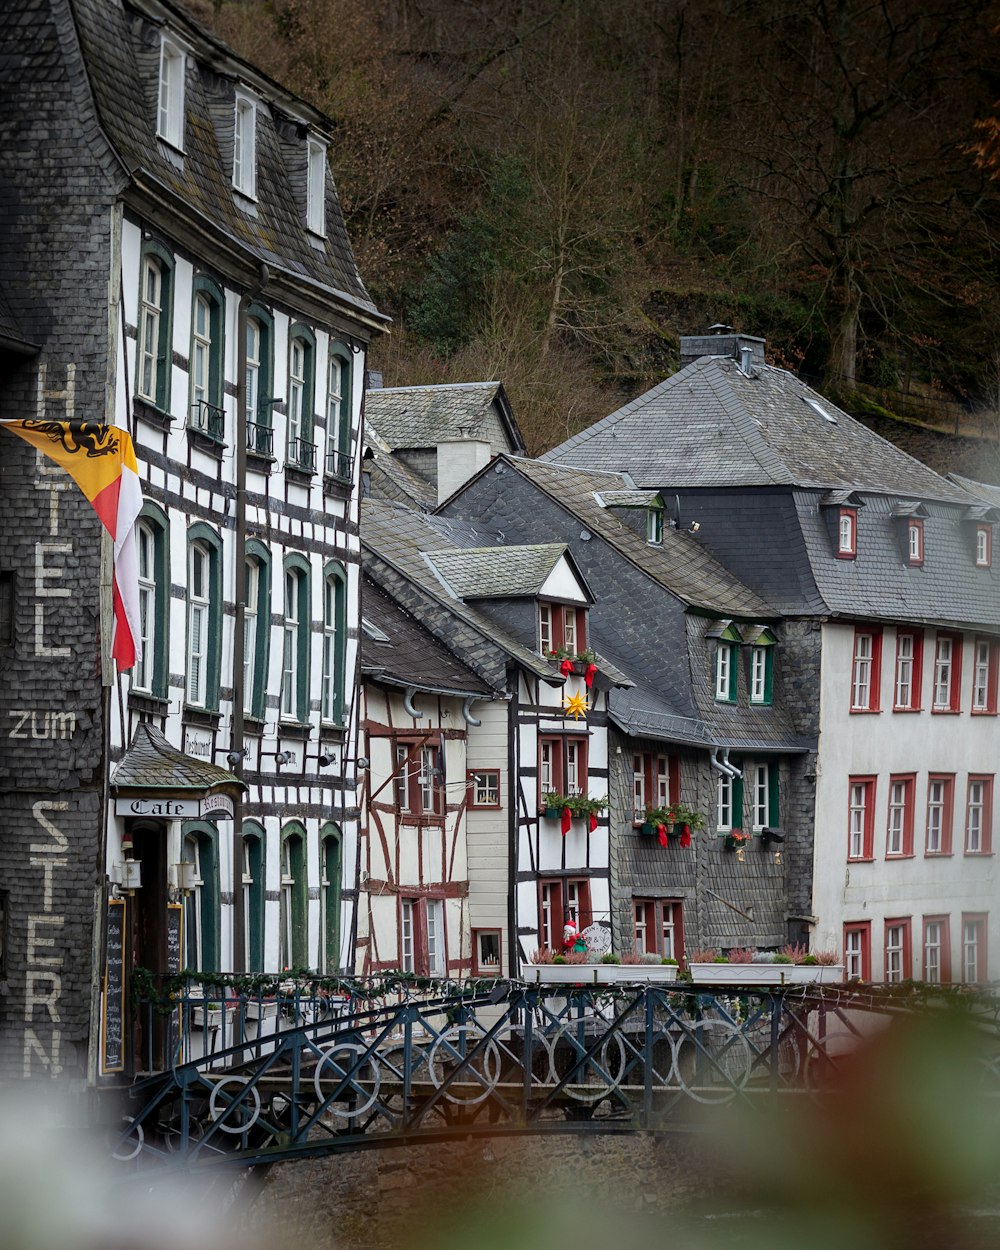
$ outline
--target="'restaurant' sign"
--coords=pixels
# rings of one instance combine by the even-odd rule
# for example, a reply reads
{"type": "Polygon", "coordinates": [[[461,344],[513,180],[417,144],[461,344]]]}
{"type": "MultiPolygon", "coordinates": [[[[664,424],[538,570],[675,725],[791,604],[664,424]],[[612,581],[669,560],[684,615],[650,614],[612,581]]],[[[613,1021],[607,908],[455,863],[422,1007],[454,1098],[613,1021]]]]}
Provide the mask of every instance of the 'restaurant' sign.
{"type": "Polygon", "coordinates": [[[166,819],[188,819],[207,818],[216,820],[233,818],[233,802],[227,795],[211,794],[199,799],[148,798],[140,797],[119,798],[115,799],[115,815],[129,817],[148,817],[166,819]]]}

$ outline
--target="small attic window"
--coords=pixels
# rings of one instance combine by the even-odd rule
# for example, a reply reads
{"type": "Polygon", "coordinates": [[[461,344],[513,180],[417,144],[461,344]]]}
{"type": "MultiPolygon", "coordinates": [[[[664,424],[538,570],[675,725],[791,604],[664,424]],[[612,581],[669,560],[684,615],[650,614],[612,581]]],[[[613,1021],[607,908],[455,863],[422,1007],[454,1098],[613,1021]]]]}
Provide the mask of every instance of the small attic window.
{"type": "Polygon", "coordinates": [[[319,236],[325,236],[325,195],[327,152],[327,146],[315,137],[310,137],[307,144],[307,228],[310,232],[319,236]]]}
{"type": "Polygon", "coordinates": [[[856,557],[857,551],[857,510],[852,508],[841,508],[839,513],[837,557],[843,559],[852,559],[856,557]]]}
{"type": "Polygon", "coordinates": [[[256,199],[256,131],[257,107],[255,99],[249,95],[237,90],[234,113],[233,187],[249,199],[256,199]]]}
{"type": "Polygon", "coordinates": [[[652,507],[646,511],[646,535],[647,543],[661,546],[663,538],[663,509],[659,507],[652,507]]]}
{"type": "Polygon", "coordinates": [[[179,151],[183,150],[185,113],[184,109],[185,57],[183,50],[164,34],[161,42],[158,93],[157,136],[179,151]]]}
{"type": "Polygon", "coordinates": [[[990,525],[977,525],[976,532],[975,563],[977,568],[991,568],[992,529],[990,525]]]}
{"type": "Polygon", "coordinates": [[[367,619],[363,617],[361,623],[363,632],[370,638],[377,642],[384,643],[390,642],[388,635],[376,625],[367,619]]]}
{"type": "Polygon", "coordinates": [[[824,420],[831,424],[838,424],[837,418],[829,413],[815,400],[808,396],[802,396],[803,401],[824,420]]]}
{"type": "Polygon", "coordinates": [[[919,518],[909,518],[907,531],[908,537],[907,547],[908,553],[908,561],[910,565],[922,565],[924,561],[924,543],[923,520],[919,518]]]}

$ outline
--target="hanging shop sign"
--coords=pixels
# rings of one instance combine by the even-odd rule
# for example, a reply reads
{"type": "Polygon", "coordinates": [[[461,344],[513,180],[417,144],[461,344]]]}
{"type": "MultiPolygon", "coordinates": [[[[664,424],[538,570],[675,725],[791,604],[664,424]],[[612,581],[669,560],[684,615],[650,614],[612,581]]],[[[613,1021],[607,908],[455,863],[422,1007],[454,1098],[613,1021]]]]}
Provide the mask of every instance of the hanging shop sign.
{"type": "Polygon", "coordinates": [[[115,815],[129,817],[148,817],[166,819],[193,819],[204,818],[217,820],[233,818],[233,802],[228,796],[221,794],[210,794],[200,798],[188,798],[184,799],[136,796],[115,799],[115,815]]]}

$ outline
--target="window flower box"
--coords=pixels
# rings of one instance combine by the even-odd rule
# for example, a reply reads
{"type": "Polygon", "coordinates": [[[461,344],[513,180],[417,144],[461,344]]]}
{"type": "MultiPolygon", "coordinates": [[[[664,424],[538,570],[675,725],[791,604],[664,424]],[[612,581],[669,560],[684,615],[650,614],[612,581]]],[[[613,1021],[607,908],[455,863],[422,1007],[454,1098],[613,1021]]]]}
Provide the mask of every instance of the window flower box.
{"type": "Polygon", "coordinates": [[[800,965],[788,963],[735,963],[723,962],[701,963],[691,962],[689,968],[693,983],[732,986],[777,986],[820,983],[835,984],[844,981],[844,965],[800,965]]]}
{"type": "Polygon", "coordinates": [[[655,983],[675,982],[679,970],[677,964],[640,964],[596,964],[595,979],[597,984],[626,984],[637,985],[655,983]]]}
{"type": "Polygon", "coordinates": [[[596,984],[595,974],[598,964],[549,964],[527,964],[522,967],[523,978],[528,984],[586,986],[596,984]]]}
{"type": "Polygon", "coordinates": [[[750,840],[751,835],[739,829],[735,829],[724,835],[724,849],[728,851],[734,851],[744,848],[750,840]]]}

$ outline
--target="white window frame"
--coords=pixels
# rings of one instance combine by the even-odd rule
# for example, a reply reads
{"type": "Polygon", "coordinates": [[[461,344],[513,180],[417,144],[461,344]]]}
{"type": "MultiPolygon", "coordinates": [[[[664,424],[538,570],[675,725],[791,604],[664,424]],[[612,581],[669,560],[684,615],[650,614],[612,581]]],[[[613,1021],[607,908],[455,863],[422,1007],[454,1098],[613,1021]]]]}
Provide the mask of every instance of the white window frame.
{"type": "Polygon", "coordinates": [[[979,969],[981,960],[980,943],[984,927],[981,921],[963,921],[962,930],[962,960],[963,980],[967,983],[976,983],[980,980],[979,969]]]}
{"type": "Polygon", "coordinates": [[[409,788],[409,777],[413,762],[407,759],[410,753],[411,747],[406,744],[396,744],[394,756],[394,788],[396,805],[400,813],[408,813],[410,809],[409,788]]]}
{"type": "Polygon", "coordinates": [[[855,634],[852,676],[852,708],[856,710],[871,710],[872,676],[874,653],[874,636],[870,633],[859,632],[855,634]]]}
{"type": "Polygon", "coordinates": [[[733,827],[733,805],[734,791],[733,778],[725,774],[719,774],[717,792],[717,829],[721,831],[730,831],[733,827]]]}
{"type": "Polygon", "coordinates": [[[930,854],[939,854],[943,851],[946,807],[948,789],[946,781],[938,778],[928,781],[928,794],[925,851],[930,854]]]}
{"type": "Polygon", "coordinates": [[[933,706],[935,710],[950,710],[952,705],[952,683],[955,639],[948,637],[938,636],[936,640],[934,672],[933,706]]]}
{"type": "Polygon", "coordinates": [[[299,598],[302,574],[298,569],[285,569],[284,582],[285,599],[282,632],[283,643],[280,706],[281,716],[286,719],[296,719],[298,711],[298,692],[300,611],[299,598]]]}
{"type": "Polygon", "coordinates": [[[156,403],[159,367],[160,323],[162,315],[163,289],[164,278],[162,265],[154,256],[146,255],[143,260],[143,279],[139,313],[137,348],[139,353],[138,392],[140,397],[156,403]]]}
{"type": "Polygon", "coordinates": [[[203,405],[211,403],[212,308],[211,299],[201,291],[195,295],[192,313],[192,343],[190,365],[190,383],[191,425],[201,429],[209,429],[209,419],[203,405]],[[205,324],[200,324],[203,316],[205,324]]]}
{"type": "Polygon", "coordinates": [[[983,779],[972,779],[968,784],[965,830],[965,854],[981,854],[984,844],[984,819],[988,809],[987,796],[987,782],[983,779]]]}
{"type": "Polygon", "coordinates": [[[900,709],[908,710],[913,708],[913,679],[916,650],[915,637],[912,633],[897,633],[895,689],[895,706],[900,709]]]}
{"type": "Polygon", "coordinates": [[[261,363],[262,330],[259,322],[254,318],[249,318],[246,323],[245,366],[246,370],[245,401],[245,410],[248,421],[258,422],[259,392],[259,382],[261,363]]]}
{"type": "Polygon", "coordinates": [[[768,648],[761,646],[753,646],[751,650],[751,678],[750,703],[764,703],[766,698],[766,679],[768,648]]]}
{"type": "Polygon", "coordinates": [[[662,545],[663,535],[663,508],[648,508],[646,514],[646,540],[649,545],[662,545]]]}
{"type": "Polygon", "coordinates": [[[847,980],[861,979],[864,974],[864,932],[859,928],[846,929],[845,938],[845,976],[847,980]]]}
{"type": "Polygon", "coordinates": [[[339,584],[335,577],[329,576],[324,579],[324,602],[322,656],[321,720],[334,724],[337,718],[339,692],[336,687],[338,647],[337,599],[339,584]]]}
{"type": "Polygon", "coordinates": [[[841,511],[839,518],[838,535],[838,555],[856,555],[856,514],[848,511],[841,511]]]}
{"type": "Polygon", "coordinates": [[[255,200],[257,194],[256,161],[256,134],[258,103],[255,98],[241,91],[237,91],[234,106],[234,138],[232,183],[235,189],[246,198],[255,200]]]}
{"type": "Polygon", "coordinates": [[[311,135],[307,141],[307,188],[306,219],[307,229],[316,236],[325,237],[325,206],[327,146],[311,135]]]}
{"type": "Polygon", "coordinates": [[[575,608],[565,606],[562,610],[563,624],[563,648],[573,656],[577,651],[577,620],[575,608]]]}
{"type": "Polygon", "coordinates": [[[542,794],[554,791],[554,776],[556,772],[556,764],[555,753],[558,749],[558,744],[553,740],[547,739],[540,742],[540,785],[542,794]]]}
{"type": "Polygon", "coordinates": [[[400,937],[401,971],[412,973],[416,971],[416,956],[415,939],[416,935],[415,916],[417,905],[417,900],[403,898],[401,902],[400,919],[401,928],[400,937]]]}
{"type": "Polygon", "coordinates": [[[976,567],[984,568],[991,566],[991,535],[989,526],[979,525],[976,532],[976,548],[975,561],[976,567]]]}
{"type": "Polygon", "coordinates": [[[897,780],[891,783],[889,791],[886,848],[886,856],[900,856],[904,854],[909,785],[905,782],[897,780]]]}
{"type": "Polygon", "coordinates": [[[195,707],[205,707],[207,700],[207,672],[209,645],[208,635],[211,627],[211,553],[201,542],[191,544],[189,559],[187,663],[186,695],[188,704],[195,707]]]}
{"type": "Polygon", "coordinates": [[[919,523],[912,520],[908,524],[908,555],[910,564],[921,564],[924,558],[923,537],[923,526],[919,523]]]}
{"type": "Polygon", "coordinates": [[[157,627],[156,610],[156,534],[150,522],[140,520],[136,526],[141,654],[132,671],[132,688],[139,691],[151,692],[154,674],[157,627]]]}
{"type": "Polygon", "coordinates": [[[248,559],[246,563],[245,584],[243,679],[243,691],[244,713],[252,712],[256,662],[257,640],[257,625],[261,564],[255,559],[248,559]]]}
{"type": "Polygon", "coordinates": [[[161,41],[158,88],[157,135],[177,151],[184,151],[186,54],[180,46],[164,36],[161,41]]]}
{"type": "Polygon", "coordinates": [[[972,710],[978,712],[987,712],[989,707],[990,685],[990,666],[991,644],[988,639],[976,639],[974,645],[974,660],[972,710]]]}
{"type": "Polygon", "coordinates": [[[443,977],[447,975],[447,964],[444,899],[428,897],[425,902],[426,938],[428,962],[428,975],[435,977],[443,977]]]}
{"type": "Polygon", "coordinates": [[[759,830],[770,826],[769,795],[769,784],[770,778],[769,765],[765,763],[757,763],[751,766],[751,803],[753,815],[753,828],[759,830]]]}
{"type": "Polygon", "coordinates": [[[941,921],[925,921],[924,926],[923,961],[923,980],[928,983],[941,984],[942,964],[943,926],[941,921]]]}
{"type": "Polygon", "coordinates": [[[298,445],[303,436],[304,424],[304,411],[307,389],[307,345],[301,337],[293,336],[289,346],[289,388],[287,415],[287,436],[286,459],[292,462],[297,462],[299,451],[298,445]]]}
{"type": "Polygon", "coordinates": [[[888,983],[898,983],[903,980],[905,952],[905,924],[891,924],[886,926],[885,945],[885,958],[884,981],[888,983]]]}
{"type": "Polygon", "coordinates": [[[866,857],[866,842],[868,807],[870,787],[867,783],[857,782],[851,784],[849,800],[849,859],[860,860],[866,857]]]}
{"type": "Polygon", "coordinates": [[[646,810],[645,775],[644,757],[641,753],[633,753],[633,813],[635,819],[642,819],[646,810]]]}
{"type": "Polygon", "coordinates": [[[733,647],[727,642],[720,640],[717,644],[716,655],[716,682],[715,697],[717,701],[731,702],[730,692],[732,657],[733,647]]]}
{"type": "Polygon", "coordinates": [[[583,777],[583,743],[570,738],[566,743],[565,760],[565,792],[567,796],[582,794],[581,781],[583,777]]]}
{"type": "Polygon", "coordinates": [[[472,805],[477,807],[495,808],[500,806],[500,769],[477,769],[472,771],[472,805]]]}
{"type": "Polygon", "coordinates": [[[347,418],[344,409],[344,377],[348,364],[338,352],[331,352],[328,364],[327,417],[327,468],[332,470],[335,455],[340,452],[342,423],[347,418]]]}

